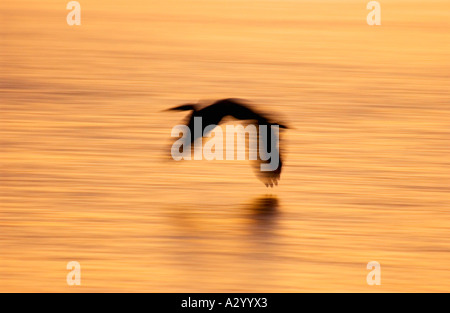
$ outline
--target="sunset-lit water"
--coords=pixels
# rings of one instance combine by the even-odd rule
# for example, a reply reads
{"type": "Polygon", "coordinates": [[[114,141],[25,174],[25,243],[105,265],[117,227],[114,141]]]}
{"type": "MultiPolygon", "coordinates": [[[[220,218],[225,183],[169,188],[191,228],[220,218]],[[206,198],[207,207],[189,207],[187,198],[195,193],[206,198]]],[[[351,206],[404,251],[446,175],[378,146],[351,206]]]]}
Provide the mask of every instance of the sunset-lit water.
{"type": "Polygon", "coordinates": [[[381,1],[382,26],[367,26],[365,1],[238,0],[82,1],[82,26],[66,25],[66,1],[8,1],[0,3],[0,291],[75,292],[79,291],[288,292],[313,291],[450,291],[450,34],[450,5],[448,1],[381,1]],[[176,162],[168,159],[171,128],[184,119],[185,114],[160,111],[184,102],[235,97],[247,99],[263,110],[279,114],[292,128],[285,133],[285,163],[279,187],[268,189],[257,179],[247,161],[198,161],[176,162]],[[66,263],[78,260],[82,269],[82,286],[66,286],[66,263]],[[368,261],[380,262],[382,286],[367,286],[368,261]]]}

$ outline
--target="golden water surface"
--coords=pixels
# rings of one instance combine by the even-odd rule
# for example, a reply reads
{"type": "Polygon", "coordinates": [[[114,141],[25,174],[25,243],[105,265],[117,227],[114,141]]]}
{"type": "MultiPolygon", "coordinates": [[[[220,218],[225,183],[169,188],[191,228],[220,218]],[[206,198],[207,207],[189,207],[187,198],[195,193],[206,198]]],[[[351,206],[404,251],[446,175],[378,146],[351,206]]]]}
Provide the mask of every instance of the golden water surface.
{"type": "Polygon", "coordinates": [[[450,4],[448,0],[428,1],[380,1],[382,26],[367,26],[367,1],[237,0],[81,1],[81,26],[67,26],[67,1],[0,1],[0,291],[50,292],[105,291],[193,292],[414,291],[450,291],[450,4]],[[176,162],[167,158],[172,127],[182,121],[184,113],[167,113],[160,110],[183,103],[237,96],[251,101],[261,109],[279,114],[292,128],[284,134],[285,163],[279,187],[268,189],[258,181],[247,161],[192,161],[176,162]],[[366,264],[372,260],[381,263],[381,286],[368,286],[366,264]],[[68,261],[81,263],[81,286],[67,286],[68,261]]]}

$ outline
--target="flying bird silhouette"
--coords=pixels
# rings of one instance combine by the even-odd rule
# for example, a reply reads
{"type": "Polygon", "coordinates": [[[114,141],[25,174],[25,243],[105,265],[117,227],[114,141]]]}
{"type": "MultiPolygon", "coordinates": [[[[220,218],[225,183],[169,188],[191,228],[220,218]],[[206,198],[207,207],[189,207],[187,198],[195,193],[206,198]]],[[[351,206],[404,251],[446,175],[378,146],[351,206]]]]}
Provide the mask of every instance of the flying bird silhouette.
{"type": "Polygon", "coordinates": [[[287,129],[288,127],[271,119],[267,114],[263,114],[252,109],[248,104],[244,104],[242,100],[232,98],[219,100],[208,106],[202,108],[200,104],[186,104],[171,108],[165,111],[191,111],[186,120],[186,125],[189,129],[191,134],[191,138],[190,142],[191,146],[199,138],[206,135],[205,128],[210,125],[218,125],[223,122],[224,118],[230,116],[241,121],[245,124],[252,124],[256,126],[259,145],[264,145],[265,151],[272,153],[272,147],[275,147],[277,153],[279,158],[278,165],[270,170],[262,170],[261,165],[270,164],[271,159],[264,160],[260,154],[261,150],[258,150],[256,161],[252,163],[256,171],[257,175],[264,184],[271,187],[278,184],[282,168],[282,162],[280,144],[280,133],[273,130],[272,126],[276,125],[281,129],[287,129]],[[195,117],[202,117],[202,126],[201,133],[194,132],[194,125],[195,117]],[[267,135],[262,133],[259,126],[267,126],[267,135]],[[274,145],[271,144],[274,140],[274,145]]]}

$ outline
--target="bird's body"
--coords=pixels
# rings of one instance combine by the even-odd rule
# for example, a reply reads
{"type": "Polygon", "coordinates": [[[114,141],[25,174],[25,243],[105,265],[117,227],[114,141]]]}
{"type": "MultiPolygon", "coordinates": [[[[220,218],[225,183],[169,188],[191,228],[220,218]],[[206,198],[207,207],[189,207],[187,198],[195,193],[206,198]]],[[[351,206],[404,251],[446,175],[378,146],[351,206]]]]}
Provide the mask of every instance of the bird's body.
{"type": "MultiPolygon", "coordinates": [[[[200,137],[206,135],[205,128],[211,125],[218,125],[222,122],[224,118],[230,116],[238,120],[244,121],[248,124],[259,126],[258,131],[258,136],[260,145],[264,145],[265,151],[272,153],[272,147],[276,148],[279,159],[276,168],[264,171],[259,167],[258,175],[265,184],[272,187],[277,184],[280,177],[282,165],[280,149],[279,148],[279,133],[275,132],[272,126],[277,126],[280,128],[288,128],[271,120],[267,115],[257,112],[241,101],[236,99],[225,99],[219,100],[208,106],[201,108],[196,104],[185,104],[168,110],[175,111],[192,111],[185,124],[189,128],[191,135],[191,144],[200,137]],[[202,127],[201,132],[195,132],[195,117],[202,117],[202,127]],[[267,126],[268,135],[266,136],[259,130],[261,126],[267,126]]],[[[270,163],[270,159],[266,160],[262,159],[258,152],[257,165],[270,163]]]]}

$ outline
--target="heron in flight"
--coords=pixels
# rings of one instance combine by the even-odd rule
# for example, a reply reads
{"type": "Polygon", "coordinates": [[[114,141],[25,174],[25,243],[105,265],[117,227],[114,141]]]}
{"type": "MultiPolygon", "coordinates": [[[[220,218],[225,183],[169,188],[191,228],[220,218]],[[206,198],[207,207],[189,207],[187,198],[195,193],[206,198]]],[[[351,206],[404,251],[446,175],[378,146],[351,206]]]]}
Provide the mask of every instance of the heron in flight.
{"type": "Polygon", "coordinates": [[[211,125],[218,125],[222,123],[225,117],[232,117],[248,125],[255,125],[257,130],[257,136],[260,148],[256,160],[252,163],[260,179],[267,187],[277,185],[280,178],[282,167],[282,162],[280,144],[280,135],[278,129],[275,131],[272,126],[277,126],[281,129],[286,129],[288,127],[271,119],[267,114],[263,114],[252,109],[248,104],[244,104],[242,100],[234,99],[221,99],[208,106],[203,107],[199,104],[186,104],[171,108],[165,111],[191,111],[187,118],[186,125],[190,131],[190,144],[192,145],[196,139],[205,136],[209,131],[204,129],[211,125]],[[275,167],[263,170],[263,166],[270,165],[272,156],[275,152],[278,157],[278,161],[275,167]],[[202,117],[202,127],[201,132],[195,132],[195,117],[202,117]],[[264,158],[260,155],[262,147],[271,154],[270,159],[264,158]],[[261,131],[261,126],[265,126],[267,130],[267,134],[261,131]]]}

